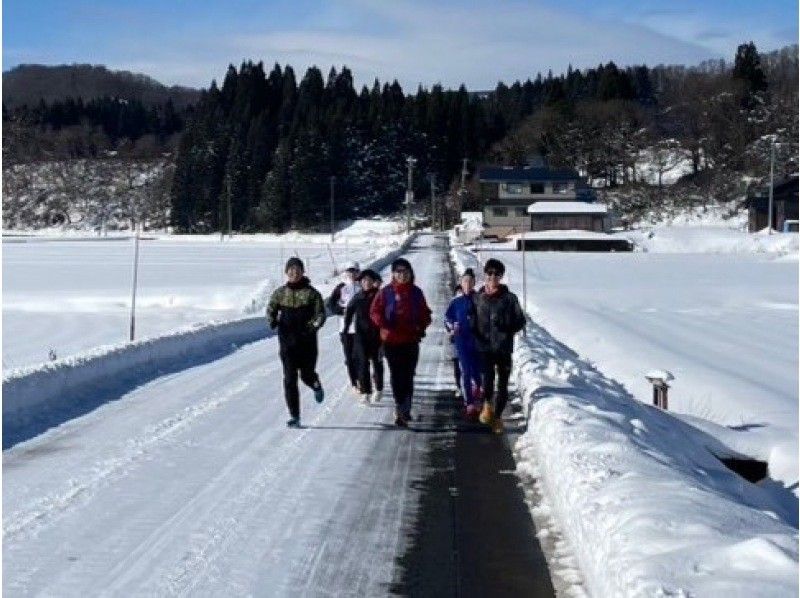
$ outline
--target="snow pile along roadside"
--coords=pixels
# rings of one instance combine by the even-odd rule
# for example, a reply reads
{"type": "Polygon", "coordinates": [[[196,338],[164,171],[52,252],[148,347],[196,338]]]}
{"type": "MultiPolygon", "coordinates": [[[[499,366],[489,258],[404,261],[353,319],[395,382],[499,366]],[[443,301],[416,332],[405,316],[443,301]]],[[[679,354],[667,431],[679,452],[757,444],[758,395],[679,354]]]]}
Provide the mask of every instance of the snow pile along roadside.
{"type": "MultiPolygon", "coordinates": [[[[94,397],[120,387],[124,379],[142,383],[167,372],[211,359],[229,352],[239,346],[260,340],[270,335],[263,314],[233,320],[205,323],[179,329],[167,334],[128,343],[104,346],[66,358],[31,367],[21,368],[3,372],[3,431],[12,436],[21,428],[29,426],[32,421],[52,421],[52,412],[72,413],[74,406],[67,403],[78,401],[92,401],[94,397]]],[[[379,271],[408,248],[413,239],[413,234],[401,244],[364,266],[379,271]]],[[[263,312],[264,306],[257,300],[253,300],[252,313],[263,312]]],[[[269,283],[265,283],[265,287],[259,297],[266,300],[269,283]]]]}
{"type": "Polygon", "coordinates": [[[605,377],[536,325],[529,325],[527,341],[521,338],[515,353],[515,378],[528,415],[528,428],[516,445],[517,472],[527,485],[537,479],[548,511],[573,551],[590,595],[603,596],[786,596],[798,593],[797,502],[790,508],[758,485],[749,483],[724,467],[717,457],[738,456],[713,437],[657,409],[635,401],[620,384],[605,377]]]}

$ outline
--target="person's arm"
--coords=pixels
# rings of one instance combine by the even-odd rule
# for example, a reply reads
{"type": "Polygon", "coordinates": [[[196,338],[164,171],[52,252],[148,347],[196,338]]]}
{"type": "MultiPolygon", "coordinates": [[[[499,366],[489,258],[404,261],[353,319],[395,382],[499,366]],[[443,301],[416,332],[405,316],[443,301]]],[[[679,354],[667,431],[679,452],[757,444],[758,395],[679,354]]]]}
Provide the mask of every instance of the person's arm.
{"type": "Polygon", "coordinates": [[[383,295],[384,295],[382,288],[376,295],[371,304],[369,311],[370,319],[375,326],[380,329],[385,327],[384,318],[384,308],[385,310],[383,295]]]}
{"type": "Polygon", "coordinates": [[[269,327],[274,330],[277,327],[278,323],[279,310],[280,306],[278,298],[281,288],[274,290],[271,296],[266,311],[266,315],[269,327]]]}
{"type": "Polygon", "coordinates": [[[517,333],[525,327],[526,323],[526,317],[516,296],[512,295],[513,300],[512,305],[512,329],[513,333],[517,333]]]}
{"type": "Polygon", "coordinates": [[[365,297],[360,294],[358,294],[352,298],[345,309],[344,320],[344,330],[347,331],[349,330],[355,314],[357,308],[360,304],[365,298],[365,297]]]}
{"type": "Polygon", "coordinates": [[[421,326],[421,332],[424,332],[431,323],[432,321],[432,312],[427,303],[424,295],[420,288],[421,304],[422,311],[421,326]]]}
{"type": "Polygon", "coordinates": [[[457,320],[456,315],[455,304],[456,300],[454,298],[450,303],[445,313],[445,320],[444,322],[445,328],[451,335],[454,332],[455,324],[457,320]]]}
{"type": "Polygon", "coordinates": [[[344,308],[340,305],[341,291],[345,283],[339,283],[334,289],[327,301],[327,306],[331,313],[338,315],[342,315],[344,312],[344,308]]]}
{"type": "Polygon", "coordinates": [[[315,289],[312,298],[314,316],[310,323],[310,325],[315,331],[320,329],[324,324],[326,320],[326,314],[324,302],[321,294],[315,289]]]}

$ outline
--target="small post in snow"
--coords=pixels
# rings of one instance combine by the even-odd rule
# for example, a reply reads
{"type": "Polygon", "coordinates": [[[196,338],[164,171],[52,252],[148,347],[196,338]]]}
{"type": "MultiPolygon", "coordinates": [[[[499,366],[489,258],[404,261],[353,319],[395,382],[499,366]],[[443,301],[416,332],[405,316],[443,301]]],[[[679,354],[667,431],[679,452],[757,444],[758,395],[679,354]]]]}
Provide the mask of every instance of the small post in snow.
{"type": "Polygon", "coordinates": [[[134,256],[133,265],[132,288],[131,314],[130,319],[130,341],[133,341],[135,337],[135,310],[137,286],[138,272],[139,244],[139,236],[138,229],[135,233],[134,242],[134,256]]]}
{"type": "Polygon", "coordinates": [[[669,371],[663,370],[654,370],[645,374],[646,379],[653,385],[653,405],[664,410],[668,410],[668,392],[669,386],[668,382],[674,380],[674,376],[669,371]]]}
{"type": "MultiPolygon", "coordinates": [[[[522,275],[523,279],[522,283],[523,295],[523,310],[527,315],[527,282],[526,259],[526,241],[524,237],[524,231],[522,231],[520,240],[522,255],[522,275]]],[[[527,337],[527,325],[523,330],[523,335],[527,337]]]]}

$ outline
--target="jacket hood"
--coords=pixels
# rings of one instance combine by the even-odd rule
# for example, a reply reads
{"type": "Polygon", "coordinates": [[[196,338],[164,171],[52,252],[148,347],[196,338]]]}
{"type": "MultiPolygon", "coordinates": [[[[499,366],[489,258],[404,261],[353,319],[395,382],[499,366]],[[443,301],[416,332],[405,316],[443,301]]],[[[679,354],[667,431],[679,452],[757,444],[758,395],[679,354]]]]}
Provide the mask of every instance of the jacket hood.
{"type": "Polygon", "coordinates": [[[308,277],[304,276],[296,283],[292,283],[286,282],[286,286],[294,290],[304,288],[310,285],[310,281],[308,277]]]}

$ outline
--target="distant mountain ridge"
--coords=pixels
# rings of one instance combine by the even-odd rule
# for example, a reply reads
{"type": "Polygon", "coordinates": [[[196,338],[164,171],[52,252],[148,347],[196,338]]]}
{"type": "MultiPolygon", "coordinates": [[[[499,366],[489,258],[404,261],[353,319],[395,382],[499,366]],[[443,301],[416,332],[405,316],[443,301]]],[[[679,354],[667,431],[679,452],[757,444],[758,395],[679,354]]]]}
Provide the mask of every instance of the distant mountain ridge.
{"type": "Polygon", "coordinates": [[[38,104],[43,99],[46,103],[79,97],[86,101],[96,98],[113,97],[132,100],[137,99],[146,105],[164,104],[170,98],[177,109],[196,103],[200,95],[200,90],[179,86],[168,87],[146,75],[133,73],[126,71],[112,71],[101,65],[78,64],[53,66],[30,64],[23,64],[2,73],[3,90],[3,104],[8,108],[14,108],[26,104],[30,106],[38,104]]]}

